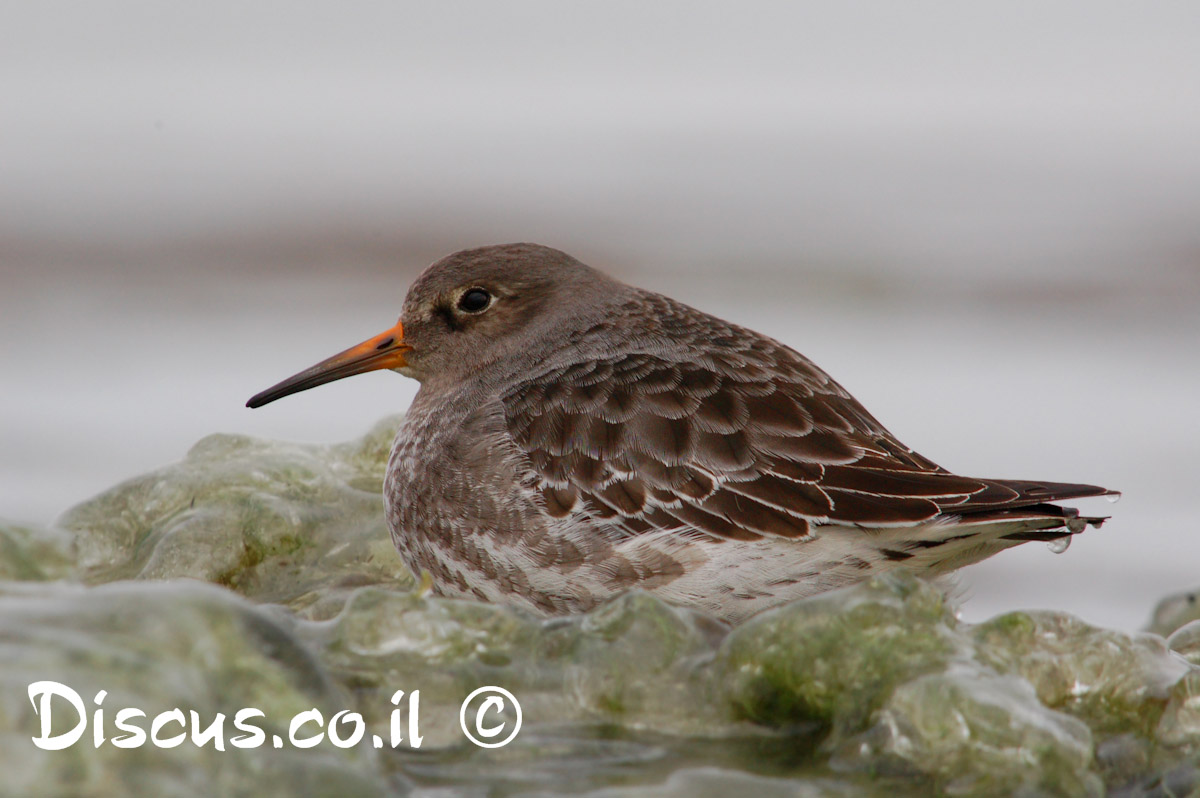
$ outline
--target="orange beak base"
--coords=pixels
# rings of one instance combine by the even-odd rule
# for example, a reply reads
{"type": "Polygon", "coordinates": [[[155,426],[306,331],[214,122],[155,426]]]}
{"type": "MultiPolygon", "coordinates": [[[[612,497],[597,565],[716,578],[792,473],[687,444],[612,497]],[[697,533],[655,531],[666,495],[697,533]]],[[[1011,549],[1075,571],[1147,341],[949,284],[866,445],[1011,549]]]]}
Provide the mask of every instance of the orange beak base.
{"type": "Polygon", "coordinates": [[[253,396],[247,403],[247,407],[256,408],[286,396],[347,377],[379,369],[395,369],[408,365],[404,355],[412,348],[403,342],[403,326],[398,322],[395,327],[318,363],[253,396]]]}

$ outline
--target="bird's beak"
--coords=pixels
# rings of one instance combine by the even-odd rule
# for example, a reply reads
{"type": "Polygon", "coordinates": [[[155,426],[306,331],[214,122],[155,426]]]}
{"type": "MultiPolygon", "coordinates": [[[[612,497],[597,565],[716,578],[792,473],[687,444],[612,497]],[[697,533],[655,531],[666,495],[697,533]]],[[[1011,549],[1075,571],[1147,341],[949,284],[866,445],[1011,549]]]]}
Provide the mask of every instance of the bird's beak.
{"type": "Polygon", "coordinates": [[[247,403],[247,407],[256,408],[286,396],[347,377],[379,369],[395,369],[408,365],[404,355],[413,348],[404,342],[402,325],[398,322],[394,327],[349,349],[330,357],[252,397],[247,403]]]}

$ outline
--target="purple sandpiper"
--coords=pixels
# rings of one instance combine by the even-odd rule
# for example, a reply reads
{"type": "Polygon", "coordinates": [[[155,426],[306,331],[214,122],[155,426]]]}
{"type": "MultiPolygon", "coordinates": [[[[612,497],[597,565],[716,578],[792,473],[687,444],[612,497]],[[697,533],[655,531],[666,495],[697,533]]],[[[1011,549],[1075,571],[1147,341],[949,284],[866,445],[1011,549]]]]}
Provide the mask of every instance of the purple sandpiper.
{"type": "Polygon", "coordinates": [[[248,401],[251,408],[330,381],[377,369],[391,369],[422,383],[396,437],[384,483],[386,515],[395,547],[415,574],[430,573],[437,594],[521,605],[544,615],[583,611],[625,589],[638,588],[734,622],[784,601],[843,586],[896,567],[937,576],[1027,541],[1069,542],[1070,536],[1103,520],[1051,502],[1116,493],[1093,485],[958,477],[901,443],[824,371],[788,346],[653,292],[623,284],[557,250],[531,243],[459,251],[431,265],[410,288],[397,326],[277,384],[248,401]]]}

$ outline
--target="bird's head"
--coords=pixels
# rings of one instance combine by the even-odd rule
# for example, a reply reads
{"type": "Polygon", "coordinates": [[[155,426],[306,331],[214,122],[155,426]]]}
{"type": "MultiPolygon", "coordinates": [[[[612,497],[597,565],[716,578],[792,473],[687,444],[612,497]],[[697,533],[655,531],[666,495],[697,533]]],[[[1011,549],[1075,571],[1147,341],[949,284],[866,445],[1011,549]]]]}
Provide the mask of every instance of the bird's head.
{"type": "Polygon", "coordinates": [[[534,244],[510,244],[460,251],[431,264],[410,287],[397,325],[302,371],[249,399],[247,406],[258,407],[288,395],[357,374],[388,368],[423,382],[434,380],[460,381],[498,362],[529,358],[538,344],[546,342],[573,320],[573,311],[588,294],[609,291],[620,285],[561,251],[534,244]]]}

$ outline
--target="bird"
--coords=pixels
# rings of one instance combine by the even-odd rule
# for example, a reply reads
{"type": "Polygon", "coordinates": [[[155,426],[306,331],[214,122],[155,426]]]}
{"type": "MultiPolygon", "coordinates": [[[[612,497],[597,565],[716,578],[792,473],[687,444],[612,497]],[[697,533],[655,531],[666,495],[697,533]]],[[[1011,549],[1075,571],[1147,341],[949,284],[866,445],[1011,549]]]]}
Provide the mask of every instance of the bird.
{"type": "Polygon", "coordinates": [[[1055,502],[1118,493],[1095,485],[967,477],[954,474],[900,442],[843,387],[801,353],[778,341],[665,296],[623,283],[553,247],[520,243],[463,250],[434,262],[410,285],[398,324],[251,397],[249,408],[366,371],[389,369],[419,381],[419,389],[398,429],[384,479],[384,508],[393,543],[409,568],[442,596],[516,605],[543,616],[582,612],[633,588],[736,624],[778,604],[860,582],[896,568],[935,578],[1029,540],[1061,547],[1075,534],[1106,521],[1055,502]]]}

